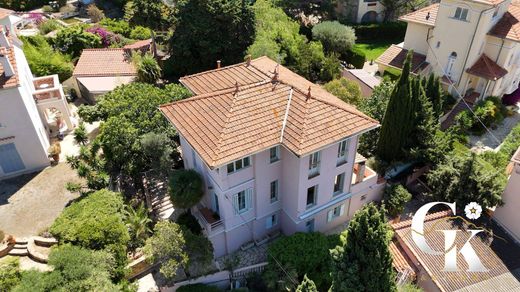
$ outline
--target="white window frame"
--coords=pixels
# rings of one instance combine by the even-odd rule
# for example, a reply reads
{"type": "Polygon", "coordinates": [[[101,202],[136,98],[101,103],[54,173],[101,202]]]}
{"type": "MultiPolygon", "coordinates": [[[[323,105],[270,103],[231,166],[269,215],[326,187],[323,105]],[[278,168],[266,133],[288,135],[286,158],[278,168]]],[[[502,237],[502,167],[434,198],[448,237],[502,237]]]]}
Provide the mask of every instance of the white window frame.
{"type": "Polygon", "coordinates": [[[280,160],[280,146],[275,146],[269,149],[269,155],[270,163],[272,163],[276,162],[280,160]],[[273,158],[272,154],[272,151],[274,150],[275,155],[273,158]]]}
{"type": "Polygon", "coordinates": [[[279,181],[277,180],[275,180],[270,183],[270,202],[273,203],[277,202],[279,198],[279,181]],[[274,185],[274,198],[273,195],[273,183],[274,185]]]}
{"type": "Polygon", "coordinates": [[[252,188],[248,188],[237,193],[233,196],[233,205],[235,212],[236,215],[245,213],[251,209],[252,209],[252,198],[253,190],[252,188]],[[242,197],[244,201],[243,203],[243,207],[241,207],[241,197],[242,197]]]}
{"type": "Polygon", "coordinates": [[[320,150],[309,155],[309,170],[308,177],[311,178],[316,176],[319,175],[320,171],[321,154],[320,150]]]}
{"type": "Polygon", "coordinates": [[[467,21],[469,13],[469,9],[467,8],[457,7],[454,15],[453,18],[459,20],[463,21],[467,21]]]}
{"type": "Polygon", "coordinates": [[[344,215],[344,209],[345,205],[343,203],[342,205],[334,207],[334,208],[328,211],[327,216],[327,221],[328,223],[344,215]]]}
{"type": "Polygon", "coordinates": [[[273,214],[267,218],[266,219],[266,229],[270,229],[278,225],[278,216],[277,214],[273,214]]]}
{"type": "Polygon", "coordinates": [[[348,155],[349,151],[350,142],[349,139],[346,139],[338,143],[337,163],[337,166],[341,165],[347,162],[348,155]]]}
{"type": "Polygon", "coordinates": [[[343,193],[344,189],[345,179],[346,174],[345,173],[341,173],[337,175],[336,175],[334,179],[333,194],[333,195],[337,195],[343,193]],[[338,176],[339,178],[339,189],[337,190],[335,190],[336,186],[338,183],[338,176]]]}
{"type": "Polygon", "coordinates": [[[251,157],[249,156],[239,159],[228,164],[227,165],[226,167],[227,171],[228,174],[232,174],[249,167],[252,165],[251,157]],[[247,166],[246,164],[247,161],[247,166]],[[230,170],[231,168],[231,172],[230,170]]]}
{"type": "Polygon", "coordinates": [[[309,209],[317,205],[318,193],[318,189],[319,185],[315,185],[308,188],[306,194],[306,209],[309,209]],[[312,204],[308,204],[308,199],[309,189],[312,189],[310,188],[314,188],[313,198],[313,202],[312,204]]]}

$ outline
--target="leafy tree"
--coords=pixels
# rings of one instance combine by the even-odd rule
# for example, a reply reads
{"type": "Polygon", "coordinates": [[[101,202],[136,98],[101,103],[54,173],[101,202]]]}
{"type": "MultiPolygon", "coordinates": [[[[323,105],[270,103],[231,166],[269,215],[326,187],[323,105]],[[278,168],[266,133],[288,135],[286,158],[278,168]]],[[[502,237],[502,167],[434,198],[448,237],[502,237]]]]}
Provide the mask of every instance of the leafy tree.
{"type": "Polygon", "coordinates": [[[142,202],[137,207],[137,208],[127,205],[125,209],[124,216],[125,225],[128,229],[130,235],[132,247],[139,247],[143,245],[146,239],[151,232],[149,225],[151,224],[152,220],[149,218],[147,209],[142,202]]]}
{"type": "Polygon", "coordinates": [[[123,20],[118,20],[110,18],[103,18],[99,23],[99,25],[116,34],[118,34],[122,35],[129,38],[132,30],[128,22],[123,20]]]}
{"type": "Polygon", "coordinates": [[[183,229],[183,233],[186,244],[186,252],[188,256],[188,260],[187,265],[190,269],[191,267],[198,268],[207,268],[210,266],[213,259],[213,246],[207,237],[201,234],[195,234],[187,229],[183,229]]]}
{"type": "MultiPolygon", "coordinates": [[[[0,261],[0,286],[3,291],[11,291],[15,286],[19,284],[21,276],[19,265],[19,258],[5,258],[0,261]]],[[[3,235],[2,238],[3,240],[3,235]]]]}
{"type": "Polygon", "coordinates": [[[131,31],[129,37],[132,39],[143,40],[150,39],[152,36],[151,30],[148,28],[147,28],[140,26],[135,26],[131,31]]]}
{"type": "Polygon", "coordinates": [[[165,5],[163,1],[149,0],[131,0],[125,7],[125,20],[132,25],[138,25],[150,28],[156,30],[168,30],[173,23],[173,19],[174,9],[169,6],[165,5]]]}
{"type": "Polygon", "coordinates": [[[406,203],[412,199],[412,195],[400,184],[394,184],[385,188],[383,200],[384,200],[385,207],[389,216],[393,218],[396,217],[402,213],[404,209],[406,203]]]}
{"type": "Polygon", "coordinates": [[[69,56],[61,54],[60,52],[55,51],[43,36],[37,35],[38,36],[26,37],[20,37],[23,42],[23,50],[32,73],[37,76],[44,76],[56,74],[59,76],[60,81],[64,81],[72,76],[74,67],[69,56]]]}
{"type": "Polygon", "coordinates": [[[424,6],[429,3],[429,1],[419,0],[381,0],[381,4],[385,7],[384,14],[384,22],[390,21],[395,19],[399,16],[411,11],[416,11],[424,6]]]}
{"type": "Polygon", "coordinates": [[[153,235],[147,239],[146,244],[144,248],[144,252],[147,258],[151,262],[160,262],[161,264],[160,272],[166,277],[171,279],[175,277],[178,268],[186,265],[188,261],[188,256],[185,250],[186,244],[181,227],[177,224],[169,221],[159,221],[154,228],[153,235]]]}
{"type": "Polygon", "coordinates": [[[49,20],[44,21],[39,24],[38,27],[39,30],[42,35],[45,35],[49,33],[62,27],[62,23],[61,25],[57,20],[53,19],[49,19],[49,20]]]}
{"type": "MultiPolygon", "coordinates": [[[[395,83],[389,80],[385,79],[382,83],[374,88],[371,97],[362,99],[358,108],[364,113],[382,123],[387,108],[388,102],[392,93],[395,83]]],[[[358,150],[363,156],[371,157],[376,154],[377,142],[379,140],[380,128],[378,128],[361,135],[359,143],[358,150]]]]}
{"type": "Polygon", "coordinates": [[[161,76],[161,69],[156,60],[151,54],[147,53],[143,55],[137,54],[133,54],[133,60],[136,66],[138,79],[141,82],[149,83],[154,84],[158,81],[161,76]]]}
{"type": "Polygon", "coordinates": [[[235,0],[192,0],[179,3],[178,22],[174,34],[170,41],[171,64],[174,71],[179,75],[194,73],[214,68],[217,60],[222,60],[223,64],[233,64],[241,61],[248,46],[252,43],[254,35],[254,15],[249,1],[235,0]]]}
{"type": "Polygon", "coordinates": [[[111,279],[115,274],[115,262],[112,255],[104,251],[93,251],[73,245],[64,245],[56,248],[53,248],[49,256],[49,264],[53,270],[49,272],[38,272],[34,270],[22,273],[21,283],[12,291],[77,291],[81,292],[94,291],[114,291],[118,290],[116,285],[112,283],[111,279]]]}
{"type": "Polygon", "coordinates": [[[345,55],[347,51],[353,47],[355,43],[356,39],[355,31],[350,27],[341,24],[337,21],[324,21],[314,26],[312,30],[313,39],[320,41],[323,45],[326,51],[333,52],[337,53],[341,55],[345,55]]]}
{"type": "Polygon", "coordinates": [[[362,102],[363,97],[359,85],[355,82],[342,77],[342,78],[331,81],[327,83],[323,86],[327,91],[349,104],[357,106],[362,102]]]}
{"type": "Polygon", "coordinates": [[[172,159],[172,155],[174,151],[171,140],[166,133],[152,133],[154,132],[142,135],[140,141],[144,156],[146,164],[151,166],[151,169],[157,170],[161,173],[167,174],[171,171],[173,163],[172,159]]]}
{"type": "Polygon", "coordinates": [[[276,241],[268,247],[268,265],[265,272],[265,279],[269,288],[272,289],[279,288],[283,290],[289,289],[294,290],[306,274],[315,283],[319,291],[327,291],[331,284],[330,271],[330,257],[329,250],[339,244],[338,236],[334,235],[326,236],[320,233],[296,233],[290,236],[284,237],[276,241]],[[291,275],[288,279],[286,272],[291,275]],[[279,267],[282,266],[285,272],[279,267]],[[282,288],[277,286],[282,284],[282,288]]]}
{"type": "Polygon", "coordinates": [[[389,250],[389,244],[391,237],[391,232],[387,224],[383,212],[382,214],[372,202],[355,213],[354,218],[350,221],[349,226],[346,232],[346,240],[331,251],[332,261],[332,284],[331,291],[397,291],[395,280],[395,273],[392,266],[392,257],[389,250]]]}
{"type": "Polygon", "coordinates": [[[444,98],[439,78],[432,74],[431,74],[426,82],[425,91],[426,96],[432,104],[432,108],[434,113],[437,118],[443,114],[443,98],[444,98]]]}
{"type": "Polygon", "coordinates": [[[407,56],[404,64],[402,73],[391,94],[381,127],[379,140],[377,147],[377,155],[384,160],[388,162],[397,161],[405,157],[405,146],[412,129],[413,117],[412,91],[410,79],[410,69],[411,65],[412,51],[410,51],[407,56]]]}
{"type": "Polygon", "coordinates": [[[88,141],[88,136],[86,128],[84,123],[82,121],[74,131],[73,133],[74,137],[74,141],[78,144],[85,145],[88,141]]]}
{"type": "MultiPolygon", "coordinates": [[[[67,162],[71,168],[77,170],[78,176],[87,180],[87,188],[93,190],[100,190],[108,186],[109,177],[105,170],[105,160],[101,155],[99,140],[95,140],[88,146],[80,146],[79,156],[67,156],[67,162]]],[[[74,189],[81,191],[82,187],[75,186],[74,189]]]]}
{"type": "Polygon", "coordinates": [[[95,4],[92,4],[88,6],[87,10],[87,14],[93,23],[96,23],[102,20],[105,16],[102,10],[98,8],[95,4]]]}
{"type": "Polygon", "coordinates": [[[314,282],[307,277],[307,275],[304,275],[303,281],[300,284],[296,289],[296,292],[318,292],[317,288],[314,282]]]}
{"type": "Polygon", "coordinates": [[[276,6],[284,9],[284,11],[293,17],[297,17],[301,14],[309,16],[310,15],[315,15],[322,19],[330,19],[335,17],[336,0],[318,0],[320,1],[312,0],[273,0],[273,2],[276,6]]]}
{"type": "Polygon", "coordinates": [[[168,186],[168,190],[171,200],[175,207],[188,209],[198,203],[204,194],[203,183],[202,177],[195,170],[189,169],[191,170],[180,170],[173,172],[170,176],[168,186]]]}
{"type": "Polygon", "coordinates": [[[468,149],[460,149],[464,146],[460,146],[455,148],[451,154],[447,156],[445,161],[429,172],[427,176],[429,186],[432,190],[432,195],[437,199],[448,202],[456,202],[459,208],[463,208],[467,204],[471,202],[478,202],[484,209],[494,207],[503,203],[501,198],[506,182],[506,178],[503,171],[497,171],[474,153],[468,153],[468,149]]]}
{"type": "Polygon", "coordinates": [[[85,31],[83,26],[75,25],[59,30],[54,41],[54,46],[60,51],[64,53],[69,54],[73,57],[79,57],[83,49],[92,48],[98,48],[102,47],[102,43],[100,37],[92,33],[85,31]]]}

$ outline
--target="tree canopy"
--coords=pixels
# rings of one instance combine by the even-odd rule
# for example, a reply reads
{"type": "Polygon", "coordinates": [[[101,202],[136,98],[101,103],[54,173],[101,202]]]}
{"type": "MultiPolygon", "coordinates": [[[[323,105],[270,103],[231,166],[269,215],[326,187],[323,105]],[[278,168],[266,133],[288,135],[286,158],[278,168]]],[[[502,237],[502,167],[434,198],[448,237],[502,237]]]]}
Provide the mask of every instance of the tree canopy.
{"type": "Polygon", "coordinates": [[[345,25],[343,25],[337,21],[324,21],[314,26],[312,30],[312,35],[314,40],[318,40],[323,44],[324,48],[327,52],[334,52],[341,55],[345,55],[349,49],[350,49],[355,45],[356,37],[354,29],[345,25]]]}
{"type": "Polygon", "coordinates": [[[307,277],[307,275],[304,275],[304,277],[302,281],[298,287],[296,288],[296,292],[318,292],[317,288],[314,282],[307,277]]]}
{"type": "Polygon", "coordinates": [[[60,81],[64,81],[72,76],[74,67],[69,56],[54,50],[44,37],[40,35],[29,37],[20,37],[24,44],[23,46],[23,50],[32,73],[38,76],[45,76],[55,74],[59,76],[60,81]]]}
{"type": "Polygon", "coordinates": [[[79,57],[83,49],[92,48],[98,48],[102,47],[102,42],[101,37],[95,34],[86,31],[84,27],[80,25],[76,25],[65,28],[59,30],[54,41],[54,46],[63,53],[69,54],[73,57],[79,57]]]}
{"type": "Polygon", "coordinates": [[[168,190],[171,200],[174,206],[178,208],[182,208],[186,209],[191,207],[198,203],[204,194],[204,186],[202,178],[198,172],[194,170],[190,169],[191,170],[180,170],[172,172],[169,179],[168,190]]]}
{"type": "Polygon", "coordinates": [[[384,205],[386,209],[389,216],[393,218],[401,214],[404,210],[405,204],[409,202],[412,198],[412,196],[402,185],[398,184],[394,184],[385,188],[383,200],[384,200],[384,205]]]}
{"type": "Polygon", "coordinates": [[[392,266],[392,257],[389,250],[389,244],[391,237],[391,232],[386,222],[383,212],[380,212],[374,204],[370,203],[355,213],[346,232],[346,240],[331,251],[332,259],[332,284],[331,291],[397,291],[395,280],[395,273],[392,266]]]}
{"type": "Polygon", "coordinates": [[[330,81],[323,86],[327,91],[339,98],[345,102],[352,105],[357,106],[361,103],[363,99],[360,87],[356,82],[347,79],[343,77],[342,78],[330,81]]]}

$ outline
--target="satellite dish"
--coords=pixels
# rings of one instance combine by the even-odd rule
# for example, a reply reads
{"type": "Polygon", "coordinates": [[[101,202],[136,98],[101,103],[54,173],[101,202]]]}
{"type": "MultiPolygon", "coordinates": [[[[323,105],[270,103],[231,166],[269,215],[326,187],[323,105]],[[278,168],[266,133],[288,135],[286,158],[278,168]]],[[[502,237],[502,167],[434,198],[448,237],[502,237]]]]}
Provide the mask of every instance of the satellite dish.
{"type": "Polygon", "coordinates": [[[176,0],[162,0],[165,5],[172,7],[176,5],[176,0]]]}

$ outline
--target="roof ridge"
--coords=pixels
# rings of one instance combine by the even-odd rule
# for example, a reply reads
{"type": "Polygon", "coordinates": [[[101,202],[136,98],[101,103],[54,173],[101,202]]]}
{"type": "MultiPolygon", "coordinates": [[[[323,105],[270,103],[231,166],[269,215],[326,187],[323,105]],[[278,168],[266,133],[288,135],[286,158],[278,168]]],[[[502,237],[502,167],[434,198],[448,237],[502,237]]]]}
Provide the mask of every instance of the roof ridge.
{"type": "MultiPolygon", "coordinates": [[[[249,65],[247,61],[243,61],[245,62],[242,62],[230,65],[201,72],[184,76],[179,79],[184,79],[198,76],[214,72],[217,72],[222,70],[231,68],[238,67],[242,65],[246,65],[246,68],[250,66],[254,67],[256,69],[265,74],[263,71],[255,67],[250,63],[249,65]]],[[[257,60],[266,57],[264,56],[260,57],[253,60],[257,60]]]]}

